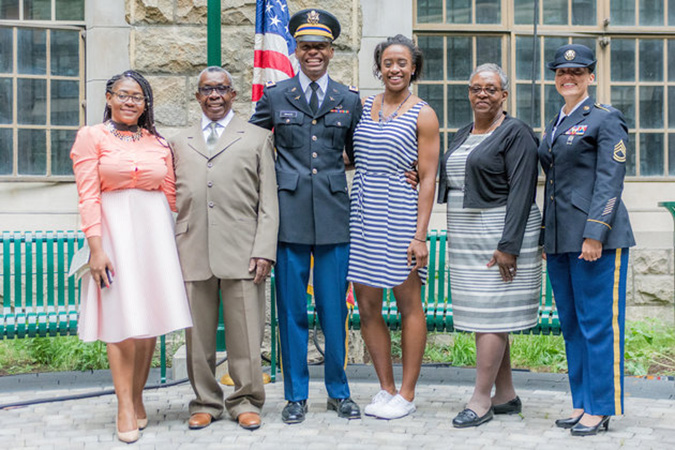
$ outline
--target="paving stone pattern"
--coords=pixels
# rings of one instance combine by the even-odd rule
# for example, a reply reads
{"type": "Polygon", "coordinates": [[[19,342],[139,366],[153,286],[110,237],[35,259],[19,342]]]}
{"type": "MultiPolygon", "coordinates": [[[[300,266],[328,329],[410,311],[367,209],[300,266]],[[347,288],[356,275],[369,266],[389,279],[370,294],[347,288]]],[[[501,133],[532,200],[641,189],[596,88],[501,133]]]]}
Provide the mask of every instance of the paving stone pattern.
{"type": "MultiPolygon", "coordinates": [[[[571,401],[564,375],[515,373],[515,382],[524,406],[523,415],[501,416],[478,428],[460,430],[452,428],[451,421],[471,394],[473,371],[468,369],[424,368],[415,401],[418,409],[412,416],[398,420],[386,421],[369,418],[347,421],[326,410],[326,392],[321,379],[321,369],[313,367],[310,388],[309,412],[305,423],[285,426],[279,418],[285,404],[282,381],[266,387],[267,399],[262,416],[263,426],[255,432],[246,431],[229,419],[223,419],[202,430],[189,430],[186,423],[188,416],[187,406],[193,394],[189,384],[145,391],[145,399],[150,421],[140,440],[131,446],[116,441],[114,430],[115,398],[111,395],[54,403],[46,403],[0,411],[0,449],[108,449],[112,448],[169,449],[355,449],[520,449],[572,450],[591,449],[675,449],[675,386],[672,381],[627,380],[630,395],[626,398],[626,416],[611,419],[609,432],[593,437],[571,437],[568,431],[556,428],[553,421],[570,413],[571,401]]],[[[45,376],[37,377],[0,378],[0,404],[96,391],[108,387],[99,382],[91,384],[72,376],[45,376]]],[[[363,407],[379,389],[371,367],[364,366],[350,371],[352,396],[363,407]]]]}

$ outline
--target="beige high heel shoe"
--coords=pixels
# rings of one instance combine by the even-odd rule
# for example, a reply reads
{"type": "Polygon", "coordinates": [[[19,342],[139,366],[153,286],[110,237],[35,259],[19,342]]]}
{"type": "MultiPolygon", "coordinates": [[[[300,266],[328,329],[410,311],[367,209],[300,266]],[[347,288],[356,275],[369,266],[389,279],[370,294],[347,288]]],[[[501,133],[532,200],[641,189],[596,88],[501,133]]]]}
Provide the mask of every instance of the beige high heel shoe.
{"type": "Polygon", "coordinates": [[[139,418],[137,419],[137,423],[139,430],[143,430],[147,427],[148,423],[148,419],[147,417],[145,418],[139,418]]]}
{"type": "Polygon", "coordinates": [[[129,431],[123,432],[119,430],[119,427],[116,420],[116,432],[118,440],[125,443],[129,444],[138,441],[141,437],[139,428],[129,431]]]}

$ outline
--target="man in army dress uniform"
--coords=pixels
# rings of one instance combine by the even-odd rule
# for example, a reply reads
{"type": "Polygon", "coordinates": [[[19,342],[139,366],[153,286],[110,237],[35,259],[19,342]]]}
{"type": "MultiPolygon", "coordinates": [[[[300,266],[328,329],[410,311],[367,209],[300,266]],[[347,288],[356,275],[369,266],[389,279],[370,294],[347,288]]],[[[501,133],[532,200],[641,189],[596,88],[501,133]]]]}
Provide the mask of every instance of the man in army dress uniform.
{"type": "Polygon", "coordinates": [[[306,299],[311,257],[314,257],[314,292],[318,316],[325,338],[325,383],[328,394],[327,407],[348,420],[361,418],[359,406],[352,401],[345,371],[346,361],[346,298],[349,243],[349,200],[343,153],[353,162],[352,135],[361,115],[362,108],[357,89],[339,84],[328,77],[327,69],[334,52],[332,42],[340,34],[340,23],[331,13],[318,9],[307,9],[297,13],[290,19],[289,30],[297,42],[295,54],[302,70],[293,78],[267,86],[250,122],[274,131],[277,154],[276,167],[280,215],[279,239],[275,272],[285,397],[288,402],[282,413],[284,423],[304,422],[307,405],[309,377],[307,363],[308,328],[306,299]]]}

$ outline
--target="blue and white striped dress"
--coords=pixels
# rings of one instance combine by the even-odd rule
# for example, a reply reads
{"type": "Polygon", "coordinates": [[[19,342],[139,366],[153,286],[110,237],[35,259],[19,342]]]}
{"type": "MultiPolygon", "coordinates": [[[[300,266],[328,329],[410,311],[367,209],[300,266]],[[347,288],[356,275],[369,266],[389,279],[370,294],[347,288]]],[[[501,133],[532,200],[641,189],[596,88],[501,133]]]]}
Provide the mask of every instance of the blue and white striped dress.
{"type": "MultiPolygon", "coordinates": [[[[407,264],[407,251],[416,231],[418,203],[418,192],[409,185],[404,176],[405,171],[410,170],[414,161],[418,159],[417,120],[420,110],[426,103],[420,102],[398,117],[383,125],[371,119],[371,112],[374,95],[366,100],[361,119],[354,132],[354,147],[356,171],[351,193],[350,228],[350,251],[348,280],[373,287],[390,288],[402,284],[408,277],[412,267],[407,264]]],[[[427,267],[417,270],[422,283],[426,283],[427,267]]]]}

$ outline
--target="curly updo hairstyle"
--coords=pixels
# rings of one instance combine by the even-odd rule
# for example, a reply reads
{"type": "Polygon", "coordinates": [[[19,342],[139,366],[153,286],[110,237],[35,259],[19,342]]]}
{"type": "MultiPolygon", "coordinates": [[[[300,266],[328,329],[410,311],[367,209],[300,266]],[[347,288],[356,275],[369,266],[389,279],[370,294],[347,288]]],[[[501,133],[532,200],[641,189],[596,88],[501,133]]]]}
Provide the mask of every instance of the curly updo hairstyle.
{"type": "Polygon", "coordinates": [[[414,71],[411,75],[411,83],[420,79],[422,74],[424,58],[422,52],[411,39],[401,34],[395,35],[397,36],[389,37],[384,41],[380,42],[375,48],[374,53],[374,57],[373,74],[379,79],[381,79],[381,61],[382,55],[387,48],[393,45],[400,45],[406,47],[410,52],[412,63],[415,67],[414,71]]]}
{"type": "MultiPolygon", "coordinates": [[[[153,107],[154,103],[152,90],[148,81],[139,73],[133,70],[128,70],[120,74],[115,75],[106,82],[106,92],[113,95],[113,89],[116,83],[124,79],[129,79],[135,81],[140,87],[145,98],[145,109],[138,120],[138,126],[144,128],[157,137],[161,137],[155,126],[154,119],[154,112],[153,107]]],[[[111,119],[111,110],[108,104],[106,104],[103,117],[104,122],[111,119]]]]}

